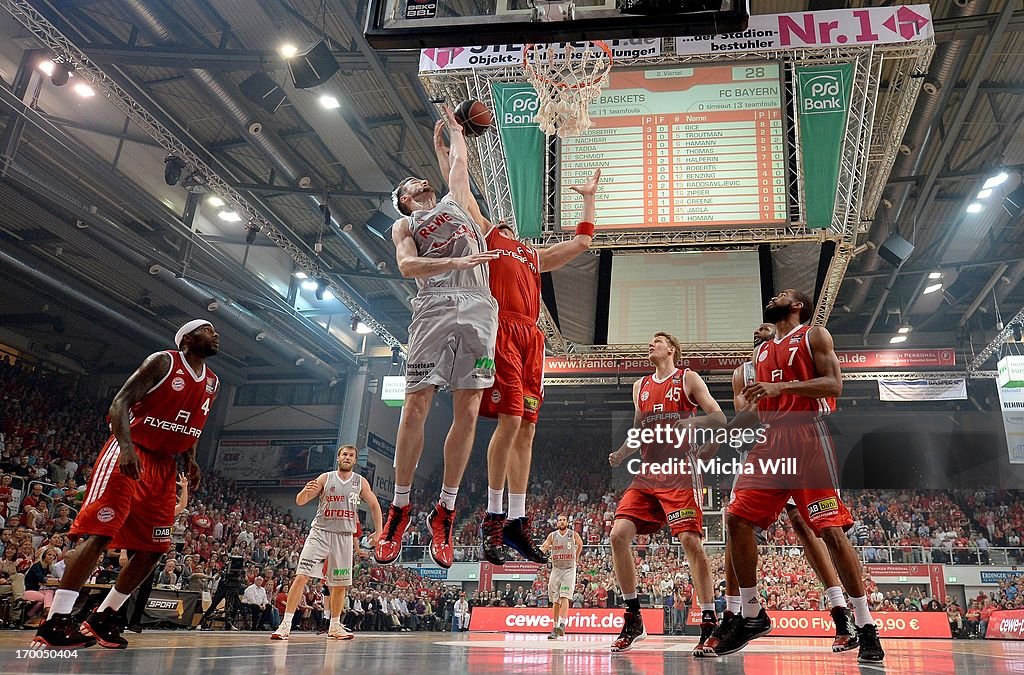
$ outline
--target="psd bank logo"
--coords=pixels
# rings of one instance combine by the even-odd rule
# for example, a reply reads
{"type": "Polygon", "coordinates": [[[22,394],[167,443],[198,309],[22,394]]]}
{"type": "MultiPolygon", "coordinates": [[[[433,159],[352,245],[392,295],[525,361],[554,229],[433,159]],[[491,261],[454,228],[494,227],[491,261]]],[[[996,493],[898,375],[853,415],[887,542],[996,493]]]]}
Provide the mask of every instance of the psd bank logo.
{"type": "Polygon", "coordinates": [[[447,47],[445,48],[433,48],[425,49],[421,52],[428,60],[435,64],[438,68],[443,69],[453,62],[466,48],[460,47],[447,47]]]}
{"type": "Polygon", "coordinates": [[[826,70],[809,73],[799,73],[800,87],[800,113],[809,115],[818,114],[845,113],[847,109],[847,98],[844,74],[841,70],[826,70]]]}
{"type": "Polygon", "coordinates": [[[501,105],[498,116],[498,122],[499,128],[506,129],[520,127],[530,127],[537,128],[535,117],[539,107],[537,92],[531,87],[516,91],[511,91],[501,97],[500,101],[501,105]]]}

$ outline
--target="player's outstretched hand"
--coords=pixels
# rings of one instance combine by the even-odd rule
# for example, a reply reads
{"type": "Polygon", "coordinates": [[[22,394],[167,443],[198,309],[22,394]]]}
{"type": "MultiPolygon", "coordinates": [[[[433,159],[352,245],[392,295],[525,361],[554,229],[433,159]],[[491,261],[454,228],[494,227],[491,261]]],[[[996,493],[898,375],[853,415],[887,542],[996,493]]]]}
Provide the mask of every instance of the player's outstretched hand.
{"type": "Polygon", "coordinates": [[[136,480],[140,478],[140,463],[138,455],[132,446],[121,446],[121,450],[119,460],[119,468],[122,474],[131,479],[136,480]]]}
{"type": "Polygon", "coordinates": [[[621,463],[623,458],[617,450],[609,454],[608,459],[610,466],[614,467],[618,467],[621,463]]]}
{"type": "Polygon", "coordinates": [[[448,154],[449,150],[444,138],[443,131],[445,127],[445,120],[438,120],[434,125],[433,139],[435,151],[442,154],[448,154]]]}
{"type": "Polygon", "coordinates": [[[463,132],[463,127],[456,119],[453,111],[450,106],[445,105],[443,109],[446,123],[450,131],[454,131],[463,132]]]}
{"type": "Polygon", "coordinates": [[[488,263],[498,258],[499,254],[493,251],[486,251],[484,252],[452,259],[454,269],[463,270],[470,269],[479,265],[488,263]]]}
{"type": "Polygon", "coordinates": [[[596,193],[598,189],[598,185],[601,174],[601,169],[597,168],[591,178],[588,182],[576,185],[570,186],[572,190],[582,195],[592,195],[596,193]]]}

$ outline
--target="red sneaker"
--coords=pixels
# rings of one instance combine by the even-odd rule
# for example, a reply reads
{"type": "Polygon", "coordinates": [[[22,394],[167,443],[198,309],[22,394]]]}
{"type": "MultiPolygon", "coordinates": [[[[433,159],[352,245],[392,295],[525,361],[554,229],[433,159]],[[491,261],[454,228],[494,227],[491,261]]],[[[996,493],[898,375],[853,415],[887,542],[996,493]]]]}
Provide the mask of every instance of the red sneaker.
{"type": "Polygon", "coordinates": [[[402,539],[410,520],[411,504],[403,507],[398,507],[391,505],[388,511],[388,515],[383,527],[383,531],[374,550],[374,558],[378,564],[388,564],[394,562],[400,555],[402,548],[402,539]]]}
{"type": "Polygon", "coordinates": [[[429,549],[431,556],[437,565],[446,569],[450,568],[454,560],[454,553],[452,539],[452,532],[455,521],[455,511],[447,509],[440,501],[434,508],[428,518],[427,523],[430,529],[432,537],[429,549]]]}

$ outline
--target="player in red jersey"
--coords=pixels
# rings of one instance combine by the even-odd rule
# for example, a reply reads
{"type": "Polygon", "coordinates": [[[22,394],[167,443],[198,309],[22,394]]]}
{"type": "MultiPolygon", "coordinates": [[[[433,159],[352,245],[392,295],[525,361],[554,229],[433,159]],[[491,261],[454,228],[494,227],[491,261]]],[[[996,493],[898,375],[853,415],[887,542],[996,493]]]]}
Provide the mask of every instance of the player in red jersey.
{"type": "Polygon", "coordinates": [[[754,351],[755,381],[742,389],[741,396],[758,408],[739,413],[731,426],[740,427],[765,424],[764,439],[752,449],[747,461],[758,467],[761,459],[795,458],[800,476],[795,480],[773,475],[763,469],[739,476],[726,514],[732,564],[740,589],[742,619],[718,632],[715,654],[722,655],[740,650],[752,639],[770,633],[771,623],[757,596],[757,548],[754,528],[772,525],[790,497],[815,535],[823,540],[854,609],[860,663],[880,663],[885,657],[866,601],[860,560],[844,533],[854,522],[839,496],[837,464],[834,449],[821,417],[835,410],[835,398],[842,393],[842,374],[830,334],[825,328],[806,326],[812,315],[813,301],[806,295],[790,288],[776,295],[764,310],[765,322],[775,323],[776,337],[761,344],[754,351]]]}
{"type": "Polygon", "coordinates": [[[701,640],[692,653],[699,656],[717,624],[710,567],[702,545],[703,532],[701,503],[703,486],[695,461],[695,430],[722,428],[727,420],[698,373],[676,366],[682,354],[678,341],[668,333],[658,332],[649,343],[649,358],[656,372],[633,383],[633,397],[635,408],[634,429],[645,432],[672,430],[680,434],[682,442],[626,442],[608,457],[611,466],[617,466],[628,456],[640,448],[642,462],[654,465],[677,459],[686,461],[675,471],[667,475],[656,470],[647,472],[642,464],[630,486],[621,497],[610,536],[615,573],[626,608],[623,628],[611,648],[612,652],[628,652],[636,641],[646,638],[636,591],[636,569],[631,547],[636,534],[653,534],[667,524],[683,546],[702,613],[701,640]],[[698,407],[703,410],[705,416],[697,416],[698,407]]]}
{"type": "MultiPolygon", "coordinates": [[[[836,634],[832,648],[834,652],[848,651],[860,646],[853,628],[853,618],[849,610],[834,566],[823,543],[808,527],[791,497],[785,507],[787,515],[802,547],[807,561],[825,589],[836,634]]],[[[741,620],[739,586],[732,565],[730,549],[727,545],[725,553],[725,575],[727,608],[722,619],[723,631],[727,623],[741,620]]],[[[753,360],[745,362],[733,371],[732,382],[734,408],[738,413],[754,407],[742,394],[743,388],[756,381],[753,360]]],[[[753,331],[754,348],[776,336],[774,323],[762,323],[753,331]]],[[[706,644],[710,649],[705,656],[716,656],[714,649],[720,642],[714,635],[706,644]]],[[[812,603],[812,608],[816,610],[820,595],[815,589],[807,594],[812,603]]],[[[741,452],[742,461],[746,461],[747,452],[741,452]]]]}
{"type": "Polygon", "coordinates": [[[126,648],[127,642],[121,635],[118,611],[133,591],[151,575],[162,554],[170,550],[176,495],[177,455],[185,453],[187,478],[193,490],[199,485],[200,469],[195,460],[196,447],[219,387],[218,377],[206,367],[205,360],[219,351],[219,337],[211,322],[196,319],[179,328],[174,340],[180,351],[154,352],[129,378],[111,402],[108,417],[112,434],[98,456],[81,510],[70,532],[73,537],[89,536],[76,549],[66,568],[46,620],[40,625],[32,645],[69,648],[93,646],[97,641],[105,648],[126,648]],[[81,588],[108,548],[122,548],[135,551],[102,604],[79,627],[72,617],[72,610],[81,588]]]}
{"type": "MultiPolygon", "coordinates": [[[[594,230],[596,194],[601,173],[599,168],[587,182],[570,187],[583,197],[583,213],[574,238],[545,248],[537,248],[517,239],[514,230],[500,221],[495,228],[483,217],[475,200],[469,204],[469,212],[487,232],[486,239],[489,251],[500,254],[489,265],[491,292],[498,304],[498,325],[495,350],[495,383],[483,394],[479,415],[499,420],[488,446],[488,502],[486,515],[481,525],[482,553],[486,560],[497,565],[503,564],[507,558],[506,544],[532,562],[547,564],[547,557],[533,541],[531,523],[526,513],[526,497],[536,425],[543,395],[544,335],[537,325],[540,314],[541,274],[560,268],[589,248],[594,230]],[[503,507],[504,489],[507,478],[509,490],[507,516],[503,507]]],[[[435,124],[434,142],[440,170],[446,175],[449,170],[449,152],[442,135],[443,123],[435,124]]]]}

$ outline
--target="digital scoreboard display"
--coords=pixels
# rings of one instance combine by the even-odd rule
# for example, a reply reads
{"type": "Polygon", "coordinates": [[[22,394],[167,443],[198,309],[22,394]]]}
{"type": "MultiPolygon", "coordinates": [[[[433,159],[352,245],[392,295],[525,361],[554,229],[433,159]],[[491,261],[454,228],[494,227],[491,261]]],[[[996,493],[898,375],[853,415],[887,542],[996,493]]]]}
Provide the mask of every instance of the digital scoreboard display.
{"type": "Polygon", "coordinates": [[[663,229],[788,223],[789,217],[783,93],[779,63],[765,63],[611,71],[609,84],[589,108],[593,127],[582,135],[562,140],[559,162],[559,198],[562,226],[570,230],[582,217],[582,197],[569,187],[586,181],[596,168],[603,170],[597,205],[598,230],[663,229]]]}

